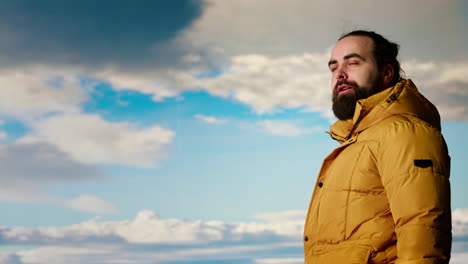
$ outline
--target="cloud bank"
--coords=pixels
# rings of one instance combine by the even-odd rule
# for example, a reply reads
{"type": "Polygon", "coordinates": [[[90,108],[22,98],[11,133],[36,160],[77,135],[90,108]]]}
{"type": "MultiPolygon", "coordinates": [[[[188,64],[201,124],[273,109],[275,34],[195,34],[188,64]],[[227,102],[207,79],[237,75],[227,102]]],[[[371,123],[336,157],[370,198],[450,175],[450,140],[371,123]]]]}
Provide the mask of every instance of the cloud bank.
{"type": "MultiPolygon", "coordinates": [[[[184,221],[177,219],[162,219],[152,211],[143,210],[133,220],[117,221],[101,221],[97,218],[75,225],[60,227],[39,227],[35,228],[13,227],[0,227],[0,237],[5,245],[26,246],[34,246],[34,249],[13,251],[0,254],[0,259],[7,263],[114,263],[118,260],[122,263],[171,263],[177,261],[188,263],[192,261],[229,260],[233,263],[243,260],[251,260],[247,263],[299,263],[302,259],[302,236],[304,211],[290,211],[260,214],[255,217],[264,221],[229,223],[218,221],[184,221]]],[[[463,250],[463,243],[468,243],[466,232],[468,228],[468,209],[458,209],[453,212],[455,250],[453,254],[453,263],[460,263],[468,249],[463,250]]]]}

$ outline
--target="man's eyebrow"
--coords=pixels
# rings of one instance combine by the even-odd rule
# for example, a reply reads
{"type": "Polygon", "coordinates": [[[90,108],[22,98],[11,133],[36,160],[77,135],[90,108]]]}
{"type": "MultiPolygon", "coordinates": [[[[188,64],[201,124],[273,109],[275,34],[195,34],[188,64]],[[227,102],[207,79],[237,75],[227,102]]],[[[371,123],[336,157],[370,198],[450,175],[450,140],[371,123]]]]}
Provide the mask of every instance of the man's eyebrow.
{"type": "Polygon", "coordinates": [[[366,58],[356,53],[352,53],[350,54],[349,54],[345,56],[344,57],[345,61],[347,59],[353,58],[357,58],[356,57],[364,61],[366,61],[366,58]]]}
{"type": "Polygon", "coordinates": [[[329,67],[333,64],[336,64],[337,62],[337,60],[330,60],[328,63],[328,67],[329,67]]]}
{"type": "MultiPolygon", "coordinates": [[[[343,57],[346,60],[352,58],[358,58],[364,61],[367,61],[365,60],[367,59],[359,54],[355,53],[351,53],[343,57]]],[[[330,67],[332,65],[337,63],[337,60],[330,60],[328,63],[328,67],[330,67]]]]}

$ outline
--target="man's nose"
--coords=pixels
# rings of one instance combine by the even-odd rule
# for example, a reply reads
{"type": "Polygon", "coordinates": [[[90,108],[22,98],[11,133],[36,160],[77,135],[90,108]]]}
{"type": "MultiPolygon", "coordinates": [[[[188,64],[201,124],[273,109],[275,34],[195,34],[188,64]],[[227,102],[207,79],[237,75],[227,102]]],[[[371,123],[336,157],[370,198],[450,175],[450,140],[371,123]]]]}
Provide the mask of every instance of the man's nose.
{"type": "Polygon", "coordinates": [[[339,67],[337,70],[337,79],[340,80],[347,79],[348,77],[348,76],[344,68],[343,67],[339,67]]]}

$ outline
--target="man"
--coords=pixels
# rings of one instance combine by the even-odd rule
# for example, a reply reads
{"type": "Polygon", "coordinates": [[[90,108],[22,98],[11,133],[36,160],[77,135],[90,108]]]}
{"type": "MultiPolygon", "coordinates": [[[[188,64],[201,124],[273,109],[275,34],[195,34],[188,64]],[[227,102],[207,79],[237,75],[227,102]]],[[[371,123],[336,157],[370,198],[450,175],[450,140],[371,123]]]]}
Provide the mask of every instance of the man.
{"type": "Polygon", "coordinates": [[[375,32],[363,31],[353,31],[340,38],[332,51],[329,66],[332,75],[333,111],[339,120],[331,126],[331,137],[341,143],[324,161],[320,171],[309,208],[304,231],[305,264],[382,263],[416,264],[449,263],[451,248],[451,220],[449,175],[450,171],[450,160],[445,142],[441,134],[440,118],[436,107],[419,93],[412,81],[400,78],[400,65],[397,59],[398,45],[390,42],[375,32]]]}

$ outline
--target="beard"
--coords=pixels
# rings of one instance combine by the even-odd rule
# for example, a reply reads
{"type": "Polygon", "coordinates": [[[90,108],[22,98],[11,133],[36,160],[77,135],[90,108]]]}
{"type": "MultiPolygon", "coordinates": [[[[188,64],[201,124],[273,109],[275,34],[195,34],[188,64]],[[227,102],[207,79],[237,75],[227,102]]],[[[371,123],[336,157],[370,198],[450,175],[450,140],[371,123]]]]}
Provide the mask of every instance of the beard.
{"type": "Polygon", "coordinates": [[[344,81],[338,81],[333,91],[333,95],[332,100],[333,105],[332,109],[336,117],[341,120],[345,120],[353,118],[357,100],[364,99],[376,93],[379,81],[377,79],[371,89],[367,89],[359,86],[356,82],[343,80],[344,81]],[[338,94],[338,90],[337,87],[342,84],[346,84],[351,86],[354,92],[349,92],[342,94],[338,94]]]}

